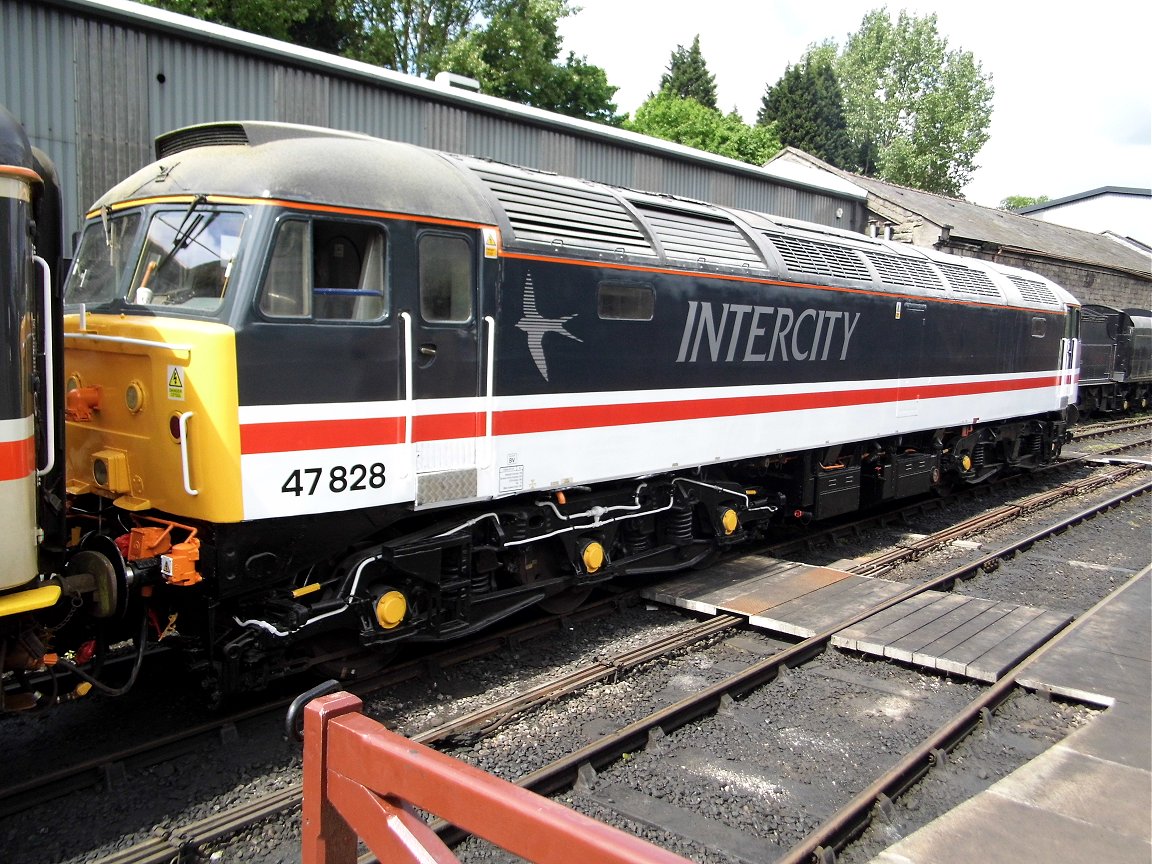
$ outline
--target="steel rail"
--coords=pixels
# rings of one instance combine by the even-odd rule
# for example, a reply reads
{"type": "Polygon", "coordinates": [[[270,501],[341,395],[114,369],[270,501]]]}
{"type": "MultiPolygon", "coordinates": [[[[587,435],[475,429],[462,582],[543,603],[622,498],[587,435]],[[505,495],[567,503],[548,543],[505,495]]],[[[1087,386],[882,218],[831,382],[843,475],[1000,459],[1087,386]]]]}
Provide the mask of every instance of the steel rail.
{"type": "Polygon", "coordinates": [[[990,720],[991,713],[1016,689],[1016,681],[1029,666],[1088,622],[1095,611],[1101,608],[1114,596],[1133,583],[1129,580],[1050,638],[1002,676],[999,680],[924,739],[891,768],[798,843],[774,864],[799,864],[835,860],[825,850],[840,850],[868,826],[874,807],[895,800],[943,760],[940,755],[949,752],[981,724],[990,720]]]}

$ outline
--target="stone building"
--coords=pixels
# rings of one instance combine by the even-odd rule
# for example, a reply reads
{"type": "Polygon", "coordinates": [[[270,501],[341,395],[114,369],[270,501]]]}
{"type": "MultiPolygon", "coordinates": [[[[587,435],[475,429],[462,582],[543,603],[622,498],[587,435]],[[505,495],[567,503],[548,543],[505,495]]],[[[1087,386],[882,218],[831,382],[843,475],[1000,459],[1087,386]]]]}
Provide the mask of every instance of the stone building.
{"type": "Polygon", "coordinates": [[[1121,242],[1106,234],[1094,233],[901,186],[843,171],[801,150],[787,147],[770,162],[800,165],[845,179],[867,191],[870,224],[882,236],[959,255],[977,257],[1040,273],[1069,291],[1081,301],[1118,308],[1152,308],[1152,255],[1141,245],[1121,242]]]}

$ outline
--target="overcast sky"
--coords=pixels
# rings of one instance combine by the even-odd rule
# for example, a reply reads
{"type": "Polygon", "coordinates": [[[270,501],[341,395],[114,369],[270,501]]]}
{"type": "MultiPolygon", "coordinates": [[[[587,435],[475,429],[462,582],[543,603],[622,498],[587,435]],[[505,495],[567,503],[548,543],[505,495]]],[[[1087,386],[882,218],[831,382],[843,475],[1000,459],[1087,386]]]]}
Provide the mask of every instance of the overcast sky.
{"type": "MultiPolygon", "coordinates": [[[[971,50],[995,89],[989,141],[977,157],[979,167],[963,193],[969,200],[995,208],[1008,195],[1048,196],[1053,199],[1109,185],[1148,188],[1152,183],[1152,4],[1122,0],[1093,0],[1076,5],[1028,0],[968,0],[948,3],[913,0],[887,5],[894,19],[901,8],[920,16],[936,12],[938,31],[953,49],[971,50]]],[[[720,107],[726,112],[734,107],[749,122],[753,122],[766,86],[777,82],[787,66],[799,61],[808,45],[831,38],[841,46],[859,27],[865,14],[884,3],[828,0],[572,0],[581,11],[560,24],[565,47],[606,70],[620,112],[633,112],[657,86],[676,45],[688,47],[698,32],[705,60],[715,77],[720,107]]]]}

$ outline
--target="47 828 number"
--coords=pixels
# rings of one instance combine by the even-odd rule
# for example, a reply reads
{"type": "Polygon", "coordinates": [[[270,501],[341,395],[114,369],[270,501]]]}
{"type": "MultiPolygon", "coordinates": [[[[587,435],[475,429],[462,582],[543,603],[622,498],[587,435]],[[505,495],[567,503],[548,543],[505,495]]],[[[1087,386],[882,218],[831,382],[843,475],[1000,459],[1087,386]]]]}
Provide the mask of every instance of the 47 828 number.
{"type": "Polygon", "coordinates": [[[317,490],[326,488],[331,493],[353,492],[382,488],[386,483],[385,466],[381,463],[374,463],[370,465],[332,466],[326,470],[320,467],[295,469],[291,472],[281,488],[282,493],[296,496],[316,494],[317,490]]]}

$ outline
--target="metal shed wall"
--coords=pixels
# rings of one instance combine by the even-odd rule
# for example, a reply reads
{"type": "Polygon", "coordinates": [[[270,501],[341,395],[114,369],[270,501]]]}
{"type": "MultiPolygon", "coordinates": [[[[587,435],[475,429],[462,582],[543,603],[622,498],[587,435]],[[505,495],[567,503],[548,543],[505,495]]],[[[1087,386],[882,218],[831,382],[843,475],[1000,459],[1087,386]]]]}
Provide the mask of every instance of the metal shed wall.
{"type": "Polygon", "coordinates": [[[31,140],[56,163],[64,193],[64,211],[68,230],[78,229],[83,212],[105,189],[152,159],[152,141],[159,134],[183,126],[217,120],[266,119],[344,129],[653,192],[672,194],[860,231],[866,227],[865,196],[774,178],[769,171],[663,142],[457,90],[182,17],[122,0],[0,0],[0,100],[25,126],[31,140]]]}

